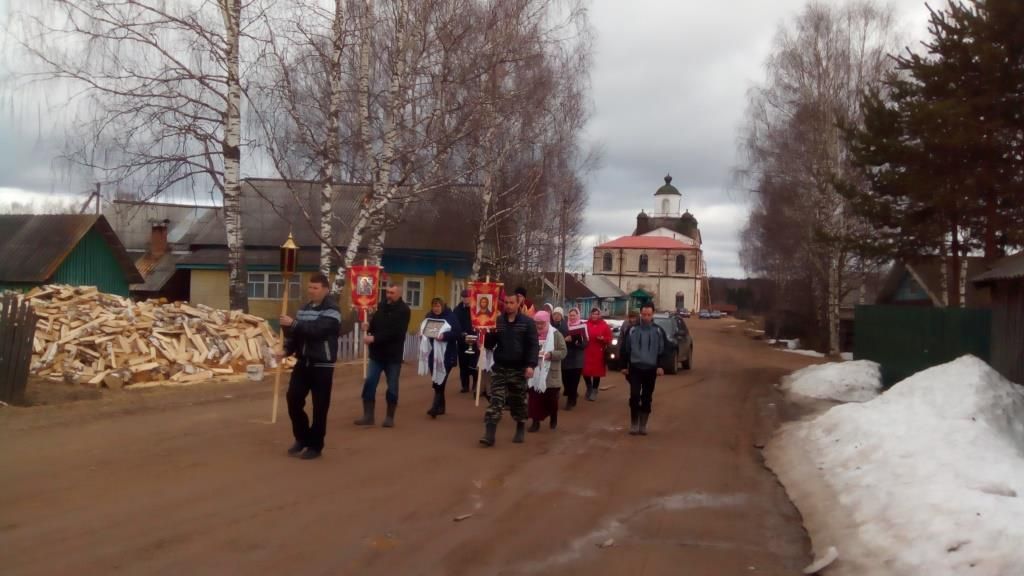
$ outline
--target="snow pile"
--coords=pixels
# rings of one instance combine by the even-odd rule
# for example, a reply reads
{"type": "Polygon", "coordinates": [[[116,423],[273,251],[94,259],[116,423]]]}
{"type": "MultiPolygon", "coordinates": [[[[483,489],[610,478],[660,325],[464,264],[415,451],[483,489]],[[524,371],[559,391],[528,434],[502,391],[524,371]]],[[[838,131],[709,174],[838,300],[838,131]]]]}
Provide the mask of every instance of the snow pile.
{"type": "Polygon", "coordinates": [[[1024,389],[1007,381],[978,358],[969,356],[913,375],[870,402],[837,406],[813,421],[790,424],[782,429],[765,451],[768,462],[803,515],[817,551],[836,545],[840,558],[828,571],[828,575],[953,575],[996,576],[1024,574],[1024,455],[1024,389]]]}
{"type": "Polygon", "coordinates": [[[866,360],[812,365],[797,371],[783,379],[780,389],[789,396],[798,396],[842,402],[866,402],[878,396],[882,388],[880,368],[877,363],[866,360]]]}
{"type": "Polygon", "coordinates": [[[826,355],[823,353],[812,350],[794,349],[786,349],[781,351],[802,355],[817,358],[824,358],[826,355]]]}

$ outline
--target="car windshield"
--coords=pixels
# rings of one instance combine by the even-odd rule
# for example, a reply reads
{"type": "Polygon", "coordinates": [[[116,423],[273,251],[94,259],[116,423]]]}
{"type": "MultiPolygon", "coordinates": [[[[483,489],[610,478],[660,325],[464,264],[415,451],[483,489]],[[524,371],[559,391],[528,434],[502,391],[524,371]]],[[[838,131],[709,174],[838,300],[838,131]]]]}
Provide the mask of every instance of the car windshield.
{"type": "Polygon", "coordinates": [[[674,319],[666,317],[655,317],[654,322],[657,326],[661,327],[670,338],[676,331],[676,325],[674,319]]]}

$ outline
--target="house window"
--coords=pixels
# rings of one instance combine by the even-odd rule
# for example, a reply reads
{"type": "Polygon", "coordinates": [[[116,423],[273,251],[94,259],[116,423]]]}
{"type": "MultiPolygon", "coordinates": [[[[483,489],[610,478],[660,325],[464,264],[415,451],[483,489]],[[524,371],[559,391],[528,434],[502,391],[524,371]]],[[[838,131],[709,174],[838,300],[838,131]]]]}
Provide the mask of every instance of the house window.
{"type": "Polygon", "coordinates": [[[639,258],[639,272],[645,273],[649,271],[648,255],[642,253],[639,258]]]}
{"type": "Polygon", "coordinates": [[[686,260],[684,255],[677,255],[675,259],[675,273],[680,274],[684,274],[686,271],[686,260]]]}
{"type": "Polygon", "coordinates": [[[603,258],[602,269],[607,272],[612,271],[613,267],[613,258],[612,253],[608,252],[603,254],[603,258]]]}
{"type": "Polygon", "coordinates": [[[418,308],[422,307],[423,280],[419,279],[406,279],[404,283],[404,301],[412,308],[418,308]]]}
{"type": "Polygon", "coordinates": [[[452,282],[452,288],[448,305],[453,308],[461,301],[461,291],[466,288],[466,281],[463,279],[454,279],[452,282]]]}
{"type": "MultiPolygon", "coordinates": [[[[279,299],[283,296],[284,284],[283,277],[280,273],[257,272],[249,272],[247,279],[247,289],[248,297],[252,299],[279,299]]],[[[299,275],[295,275],[290,280],[289,299],[298,299],[300,295],[299,275]]]]}

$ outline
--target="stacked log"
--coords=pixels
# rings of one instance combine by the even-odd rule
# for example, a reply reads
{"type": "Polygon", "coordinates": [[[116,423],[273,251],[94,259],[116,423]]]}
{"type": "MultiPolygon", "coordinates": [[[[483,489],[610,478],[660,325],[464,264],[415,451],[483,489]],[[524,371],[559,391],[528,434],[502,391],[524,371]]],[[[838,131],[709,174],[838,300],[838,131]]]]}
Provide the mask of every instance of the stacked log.
{"type": "Polygon", "coordinates": [[[156,300],[137,302],[115,295],[100,292],[97,288],[50,285],[33,289],[26,295],[39,319],[33,343],[32,374],[54,380],[112,388],[161,382],[185,384],[220,378],[246,375],[247,366],[255,364],[277,367],[273,351],[281,349],[279,340],[265,319],[238,311],[224,311],[202,305],[156,300]]]}

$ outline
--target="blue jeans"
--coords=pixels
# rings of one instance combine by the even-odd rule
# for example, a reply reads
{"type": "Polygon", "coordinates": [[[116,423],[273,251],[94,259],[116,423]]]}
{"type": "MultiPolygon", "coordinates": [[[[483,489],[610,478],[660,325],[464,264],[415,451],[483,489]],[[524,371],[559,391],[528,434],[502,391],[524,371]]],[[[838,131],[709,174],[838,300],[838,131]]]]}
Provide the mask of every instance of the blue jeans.
{"type": "Polygon", "coordinates": [[[375,401],[377,387],[382,373],[386,375],[387,386],[386,399],[388,404],[392,404],[397,405],[398,401],[399,387],[399,379],[401,368],[401,362],[382,363],[371,358],[368,361],[367,375],[362,392],[362,400],[370,402],[375,401]]]}

